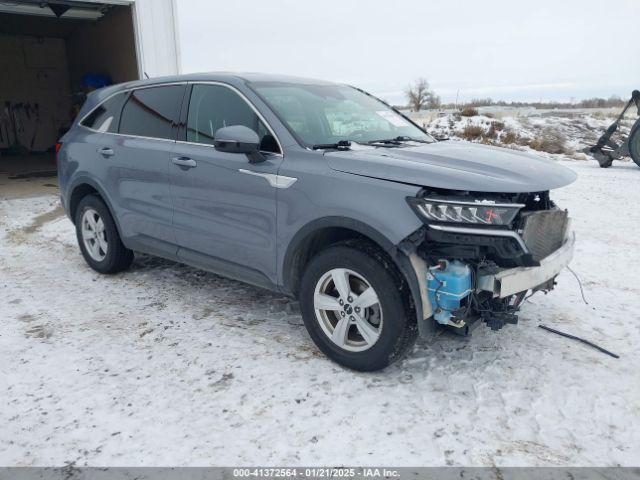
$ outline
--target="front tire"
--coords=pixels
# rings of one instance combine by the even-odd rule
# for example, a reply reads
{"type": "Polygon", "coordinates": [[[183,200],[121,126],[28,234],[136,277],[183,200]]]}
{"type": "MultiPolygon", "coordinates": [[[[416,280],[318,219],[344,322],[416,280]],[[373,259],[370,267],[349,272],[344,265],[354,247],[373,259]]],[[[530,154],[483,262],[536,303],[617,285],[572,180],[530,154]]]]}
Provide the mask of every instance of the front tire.
{"type": "Polygon", "coordinates": [[[81,199],[76,212],[75,221],[77,239],[82,255],[89,266],[100,273],[107,274],[117,273],[128,268],[133,260],[133,252],[125,247],[121,240],[114,221],[108,208],[102,199],[96,195],[88,195],[81,199]]]}
{"type": "Polygon", "coordinates": [[[304,323],[311,337],[320,350],[332,360],[348,368],[360,371],[373,371],[382,369],[402,357],[413,344],[417,336],[417,328],[414,311],[409,300],[406,284],[392,266],[390,259],[376,248],[365,242],[334,245],[321,252],[310,261],[304,273],[300,287],[300,304],[304,323]]]}

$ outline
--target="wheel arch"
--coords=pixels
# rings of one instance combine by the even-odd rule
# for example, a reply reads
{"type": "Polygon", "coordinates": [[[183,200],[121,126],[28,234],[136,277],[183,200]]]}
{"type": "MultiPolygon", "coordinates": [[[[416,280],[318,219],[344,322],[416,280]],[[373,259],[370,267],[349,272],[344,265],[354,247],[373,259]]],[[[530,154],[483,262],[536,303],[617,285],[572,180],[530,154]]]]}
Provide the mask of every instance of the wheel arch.
{"type": "Polygon", "coordinates": [[[341,241],[352,239],[362,239],[370,242],[386,253],[390,258],[396,268],[408,285],[419,324],[422,318],[422,305],[419,286],[415,271],[407,255],[404,253],[385,236],[374,228],[360,221],[350,218],[333,216],[315,220],[302,227],[293,237],[284,256],[282,264],[282,273],[283,289],[285,293],[297,296],[299,283],[305,266],[312,257],[321,250],[341,241]]]}
{"type": "Polygon", "coordinates": [[[384,250],[389,251],[393,246],[391,242],[373,228],[356,220],[344,217],[333,216],[317,219],[305,225],[294,235],[289,243],[282,262],[282,277],[284,290],[288,293],[297,294],[297,285],[307,262],[311,259],[314,254],[331,245],[348,239],[361,238],[371,241],[384,250]]]}
{"type": "Polygon", "coordinates": [[[96,194],[104,201],[113,219],[121,239],[122,237],[122,231],[117,217],[112,204],[105,192],[105,190],[95,181],[88,177],[81,177],[76,179],[70,188],[68,189],[69,193],[67,201],[67,213],[73,223],[75,224],[75,218],[78,206],[81,200],[87,195],[96,194]]]}

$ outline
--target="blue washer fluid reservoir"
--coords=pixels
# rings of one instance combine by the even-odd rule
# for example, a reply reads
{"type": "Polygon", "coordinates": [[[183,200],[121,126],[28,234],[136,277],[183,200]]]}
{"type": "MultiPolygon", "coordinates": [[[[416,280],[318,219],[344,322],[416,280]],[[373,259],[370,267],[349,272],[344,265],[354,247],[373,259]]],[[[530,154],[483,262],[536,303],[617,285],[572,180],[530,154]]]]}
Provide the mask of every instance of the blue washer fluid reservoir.
{"type": "Polygon", "coordinates": [[[429,297],[434,311],[434,317],[439,324],[449,324],[454,311],[460,308],[462,301],[471,293],[472,287],[472,272],[470,267],[466,264],[458,260],[450,261],[439,261],[440,265],[429,267],[427,275],[429,297]],[[444,264],[444,269],[440,266],[444,264]]]}

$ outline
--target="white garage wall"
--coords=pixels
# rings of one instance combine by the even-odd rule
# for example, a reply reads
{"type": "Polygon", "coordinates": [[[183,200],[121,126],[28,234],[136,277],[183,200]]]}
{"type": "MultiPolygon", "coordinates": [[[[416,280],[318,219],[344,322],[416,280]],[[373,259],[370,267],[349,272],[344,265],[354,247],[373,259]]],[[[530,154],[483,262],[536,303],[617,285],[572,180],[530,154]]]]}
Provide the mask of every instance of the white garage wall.
{"type": "Polygon", "coordinates": [[[135,0],[133,5],[136,34],[138,41],[138,53],[139,63],[141,67],[140,78],[144,78],[145,71],[150,77],[176,74],[180,73],[180,60],[179,43],[177,27],[177,16],[175,0],[135,0]]]}

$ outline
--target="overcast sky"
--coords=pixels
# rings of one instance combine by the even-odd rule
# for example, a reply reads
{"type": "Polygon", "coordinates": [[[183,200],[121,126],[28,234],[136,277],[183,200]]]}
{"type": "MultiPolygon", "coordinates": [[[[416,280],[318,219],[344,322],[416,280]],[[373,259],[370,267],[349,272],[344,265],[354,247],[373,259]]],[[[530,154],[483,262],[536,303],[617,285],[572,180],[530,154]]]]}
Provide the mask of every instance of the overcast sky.
{"type": "Polygon", "coordinates": [[[436,92],[446,101],[453,101],[458,93],[461,101],[479,97],[510,100],[567,100],[615,94],[627,98],[633,88],[640,88],[640,43],[638,39],[640,0],[466,0],[317,0],[177,0],[183,72],[212,71],[250,71],[298,75],[354,84],[394,103],[403,103],[403,88],[418,76],[427,78],[436,92]]]}

